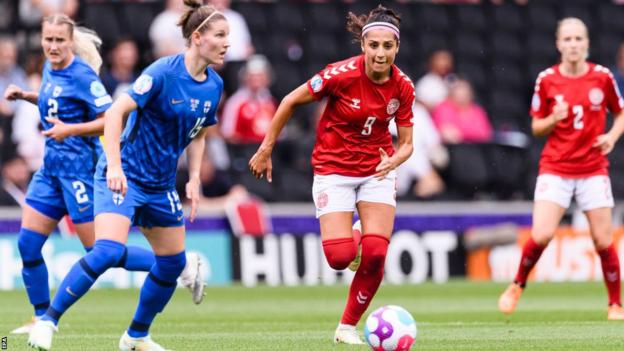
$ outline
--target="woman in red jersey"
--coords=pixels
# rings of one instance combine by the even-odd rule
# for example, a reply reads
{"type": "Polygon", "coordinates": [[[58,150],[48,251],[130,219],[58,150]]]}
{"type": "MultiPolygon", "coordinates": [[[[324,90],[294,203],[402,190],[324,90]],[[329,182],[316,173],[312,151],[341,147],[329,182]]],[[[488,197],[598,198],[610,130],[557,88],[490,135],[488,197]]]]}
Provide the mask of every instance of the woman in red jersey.
{"type": "Polygon", "coordinates": [[[589,43],[587,27],[578,18],[566,18],[559,22],[556,34],[556,45],[561,54],[561,63],[553,66],[540,73],[536,82],[531,109],[533,134],[537,136],[547,136],[547,141],[541,156],[534,198],[532,235],[524,246],[516,278],[499,298],[499,310],[510,315],[514,310],[526,284],[527,276],[552,238],[573,196],[588,220],[592,238],[601,262],[609,299],[608,320],[624,320],[624,312],[621,306],[620,270],[618,256],[614,246],[611,226],[613,201],[608,173],[608,162],[606,156],[624,131],[623,102],[612,74],[607,68],[587,61],[589,43]],[[616,118],[613,126],[605,135],[606,115],[607,108],[616,118]]]}
{"type": "Polygon", "coordinates": [[[351,285],[347,304],[334,337],[335,343],[362,344],[355,327],[373,298],[383,278],[385,256],[393,228],[396,204],[395,195],[395,168],[407,159],[412,152],[412,106],[414,98],[413,83],[393,63],[398,52],[400,37],[399,29],[400,17],[392,10],[379,5],[366,16],[349,13],[347,27],[361,45],[362,55],[331,64],[289,94],[282,100],[260,147],[249,163],[250,171],[260,179],[266,173],[267,181],[272,182],[271,153],[278,136],[297,106],[327,97],[327,104],[318,126],[312,161],[314,176],[313,194],[320,225],[324,252],[330,267],[339,270],[346,269],[358,254],[358,239],[354,239],[351,223],[356,208],[362,224],[361,257],[355,276],[351,285]],[[394,150],[387,123],[395,117],[398,128],[398,149],[394,150]]]}

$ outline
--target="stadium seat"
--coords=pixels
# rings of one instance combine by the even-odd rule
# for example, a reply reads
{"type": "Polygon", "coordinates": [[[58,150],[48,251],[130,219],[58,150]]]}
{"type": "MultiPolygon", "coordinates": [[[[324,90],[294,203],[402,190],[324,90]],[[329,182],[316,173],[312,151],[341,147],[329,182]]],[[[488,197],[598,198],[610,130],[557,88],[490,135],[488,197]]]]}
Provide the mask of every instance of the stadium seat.
{"type": "Polygon", "coordinates": [[[487,85],[487,78],[488,76],[484,68],[484,64],[479,60],[474,60],[460,59],[456,64],[456,73],[467,78],[476,90],[482,91],[487,85]]]}
{"type": "Polygon", "coordinates": [[[105,43],[113,43],[121,37],[121,30],[118,20],[118,15],[116,10],[116,6],[112,3],[93,3],[85,7],[85,21],[91,29],[95,30],[105,43]]]}
{"type": "Polygon", "coordinates": [[[590,60],[595,62],[600,63],[610,68],[615,61],[618,48],[624,42],[622,37],[620,36],[608,33],[606,33],[596,37],[592,42],[594,50],[590,50],[590,60]]]}
{"type": "Polygon", "coordinates": [[[265,33],[268,29],[268,25],[269,21],[265,14],[265,9],[271,5],[271,4],[256,2],[248,2],[236,1],[232,3],[232,8],[238,12],[244,17],[249,29],[253,36],[259,35],[258,32],[265,33]]]}
{"type": "Polygon", "coordinates": [[[454,9],[457,26],[456,25],[456,30],[460,32],[466,31],[475,32],[484,32],[487,28],[487,22],[484,7],[480,6],[470,5],[456,5],[454,9]]]}
{"type": "Polygon", "coordinates": [[[308,76],[302,76],[300,68],[300,63],[293,63],[285,61],[273,63],[275,79],[271,89],[274,93],[274,96],[278,99],[282,99],[287,94],[312,76],[312,73],[308,76]]]}
{"type": "Polygon", "coordinates": [[[124,34],[129,35],[136,41],[140,48],[147,48],[151,47],[149,36],[149,28],[155,16],[152,8],[149,3],[125,3],[122,9],[121,17],[122,29],[124,30],[124,34]]]}
{"type": "Polygon", "coordinates": [[[426,31],[422,32],[420,37],[421,51],[424,55],[426,57],[433,52],[437,50],[444,49],[450,49],[450,44],[445,34],[433,32],[426,31]]]}
{"type": "Polygon", "coordinates": [[[269,21],[277,25],[277,28],[280,28],[280,32],[287,33],[297,32],[305,30],[305,24],[301,6],[291,2],[283,1],[281,2],[277,2],[271,7],[269,7],[271,10],[269,14],[269,21]]]}
{"type": "Polygon", "coordinates": [[[455,145],[447,145],[449,153],[449,164],[445,174],[447,182],[452,189],[448,189],[465,199],[470,199],[479,191],[483,191],[489,181],[489,169],[485,155],[480,144],[459,144],[455,145]]]}
{"type": "Polygon", "coordinates": [[[518,64],[512,61],[498,61],[493,64],[490,73],[492,78],[490,83],[497,87],[504,87],[507,89],[515,91],[523,91],[532,84],[526,80],[518,64]]]}
{"type": "Polygon", "coordinates": [[[337,58],[335,54],[339,49],[339,45],[346,45],[344,44],[337,44],[335,36],[331,34],[327,33],[312,32],[307,35],[307,42],[305,43],[304,54],[307,59],[314,62],[323,62],[328,63],[340,60],[342,58],[337,58]]]}
{"type": "Polygon", "coordinates": [[[507,3],[499,6],[494,6],[492,10],[492,16],[491,21],[496,29],[496,34],[500,30],[516,33],[522,32],[525,28],[523,16],[525,8],[507,3]]]}
{"type": "Polygon", "coordinates": [[[483,60],[488,58],[489,51],[480,35],[472,32],[460,32],[455,35],[453,50],[454,54],[463,59],[479,60],[483,60]]]}
{"type": "Polygon", "coordinates": [[[528,41],[527,49],[528,53],[528,57],[532,60],[538,59],[543,60],[554,62],[558,61],[560,55],[559,54],[555,46],[555,36],[554,31],[551,33],[533,32],[529,34],[528,41]]]}
{"type": "Polygon", "coordinates": [[[624,21],[621,19],[624,18],[624,6],[608,3],[604,3],[599,5],[597,13],[597,24],[599,24],[603,32],[609,31],[610,32],[614,32],[621,35],[624,34],[624,21]]]}
{"type": "Polygon", "coordinates": [[[541,2],[529,2],[527,15],[528,21],[526,28],[535,31],[547,32],[553,39],[557,24],[558,17],[553,6],[546,5],[541,2]]]}
{"type": "Polygon", "coordinates": [[[326,3],[322,3],[310,4],[305,16],[309,28],[314,28],[314,31],[333,33],[344,31],[346,23],[346,14],[339,13],[339,10],[333,1],[326,3]]]}
{"type": "Polygon", "coordinates": [[[424,32],[442,33],[446,33],[451,31],[453,27],[452,22],[448,13],[449,6],[427,4],[416,8],[416,13],[414,17],[420,25],[420,30],[424,32]]]}
{"type": "Polygon", "coordinates": [[[524,47],[519,40],[518,36],[509,32],[497,31],[491,35],[489,45],[492,55],[495,60],[514,60],[519,62],[525,60],[525,52],[524,47]]]}
{"type": "Polygon", "coordinates": [[[496,87],[494,85],[489,97],[489,107],[490,117],[495,129],[499,130],[518,131],[522,131],[526,133],[530,132],[528,129],[530,124],[529,109],[529,103],[524,101],[522,92],[514,90],[508,90],[503,87],[496,87]]]}

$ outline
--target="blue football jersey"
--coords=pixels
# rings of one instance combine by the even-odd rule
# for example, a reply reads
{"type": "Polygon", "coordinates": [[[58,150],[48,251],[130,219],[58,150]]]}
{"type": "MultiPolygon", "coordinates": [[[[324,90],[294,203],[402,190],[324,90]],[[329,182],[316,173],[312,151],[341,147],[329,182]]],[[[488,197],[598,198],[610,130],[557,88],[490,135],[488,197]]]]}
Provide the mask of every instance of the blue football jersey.
{"type": "MultiPolygon", "coordinates": [[[[42,74],[42,81],[38,99],[38,106],[44,131],[54,126],[45,120],[46,117],[58,118],[65,123],[82,123],[91,121],[111,106],[112,100],[97,75],[89,65],[76,55],[73,61],[67,68],[59,70],[53,70],[49,62],[45,62],[42,74]]],[[[47,138],[44,155],[44,162],[42,170],[45,174],[63,177],[71,177],[75,175],[93,175],[98,158],[103,151],[98,137],[71,136],[58,143],[53,138],[47,138]]]]}
{"type": "Polygon", "coordinates": [[[199,133],[202,128],[216,124],[216,111],[223,91],[223,81],[211,67],[206,70],[207,79],[201,82],[193,79],[186,69],[183,54],[161,58],[148,66],[127,92],[137,104],[139,108],[131,113],[122,136],[121,155],[123,169],[127,178],[133,180],[137,185],[151,189],[168,189],[174,187],[178,159],[192,139],[199,133]]]}

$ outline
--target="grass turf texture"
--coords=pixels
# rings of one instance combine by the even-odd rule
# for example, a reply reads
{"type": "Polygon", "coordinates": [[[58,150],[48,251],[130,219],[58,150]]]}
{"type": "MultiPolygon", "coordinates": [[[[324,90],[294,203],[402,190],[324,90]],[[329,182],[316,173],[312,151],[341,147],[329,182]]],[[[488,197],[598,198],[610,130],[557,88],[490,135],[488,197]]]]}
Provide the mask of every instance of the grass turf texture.
{"type": "MultiPolygon", "coordinates": [[[[393,304],[403,306],[413,314],[418,324],[418,335],[414,350],[624,350],[624,322],[607,322],[606,317],[606,292],[602,283],[566,283],[530,284],[515,314],[508,318],[497,312],[496,299],[506,286],[500,284],[454,281],[443,285],[428,284],[405,286],[383,285],[368,312],[382,305],[393,304]]],[[[151,332],[155,341],[171,350],[290,350],[365,350],[369,348],[332,344],[333,333],[341,314],[347,291],[347,286],[315,287],[246,288],[234,286],[207,289],[208,295],[201,306],[192,305],[189,293],[179,288],[164,313],[158,316],[151,332]]],[[[63,317],[53,343],[53,350],[75,351],[117,350],[117,342],[132,317],[138,297],[138,290],[93,290],[63,317]]],[[[26,320],[31,310],[24,291],[0,292],[0,336],[8,336],[8,350],[26,350],[26,336],[9,336],[8,332],[26,320]]],[[[362,331],[362,320],[357,328],[362,331]]]]}

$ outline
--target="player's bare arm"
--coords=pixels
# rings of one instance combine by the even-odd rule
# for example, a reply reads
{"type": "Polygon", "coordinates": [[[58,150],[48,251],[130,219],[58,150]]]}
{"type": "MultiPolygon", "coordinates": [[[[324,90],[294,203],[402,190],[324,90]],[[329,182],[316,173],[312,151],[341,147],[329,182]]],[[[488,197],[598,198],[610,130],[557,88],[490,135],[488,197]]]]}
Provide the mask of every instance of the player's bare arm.
{"type": "Polygon", "coordinates": [[[38,92],[28,91],[23,90],[19,87],[11,83],[7,88],[4,93],[4,98],[9,101],[20,100],[24,100],[36,105],[38,101],[38,96],[39,96],[38,92]]]}
{"type": "Polygon", "coordinates": [[[110,109],[105,112],[105,119],[104,136],[106,141],[104,148],[108,164],[107,175],[107,182],[108,186],[111,190],[125,195],[127,188],[127,181],[121,166],[120,145],[120,140],[124,121],[130,113],[138,107],[136,103],[128,94],[122,94],[113,104],[110,109]]]}

